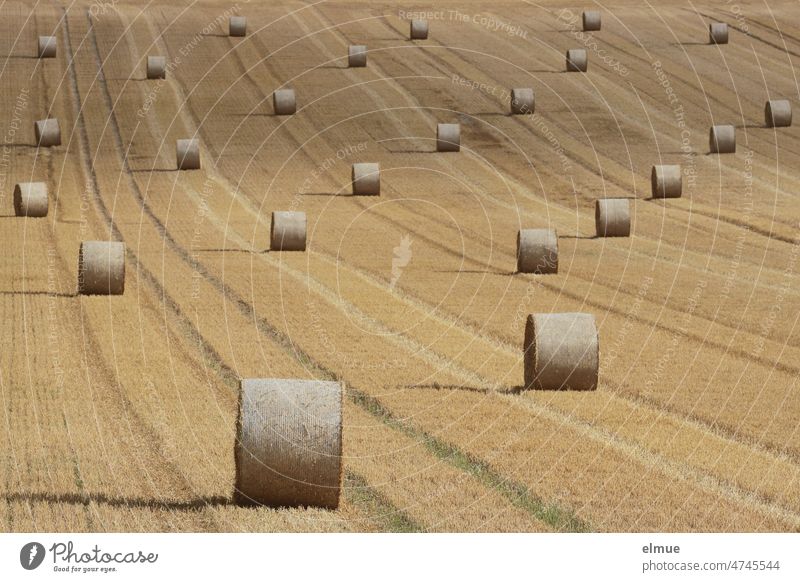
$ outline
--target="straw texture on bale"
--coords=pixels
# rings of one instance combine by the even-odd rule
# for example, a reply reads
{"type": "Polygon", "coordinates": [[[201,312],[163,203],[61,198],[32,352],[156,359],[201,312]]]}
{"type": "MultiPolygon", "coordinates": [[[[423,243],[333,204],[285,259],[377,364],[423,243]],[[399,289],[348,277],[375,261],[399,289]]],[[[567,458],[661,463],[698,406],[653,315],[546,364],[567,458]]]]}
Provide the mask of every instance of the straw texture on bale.
{"type": "Polygon", "coordinates": [[[736,149],[735,130],[734,125],[716,125],[711,127],[709,138],[709,145],[711,153],[735,153],[736,149]]]}
{"type": "Polygon", "coordinates": [[[147,59],[146,75],[147,79],[165,79],[166,75],[166,57],[162,56],[148,56],[147,59]]]}
{"type": "Polygon", "coordinates": [[[14,207],[16,216],[39,217],[43,217],[47,216],[48,210],[48,194],[47,185],[42,182],[24,182],[15,185],[14,194],[14,207]]]}
{"type": "Polygon", "coordinates": [[[545,313],[528,315],[524,341],[524,388],[546,390],[596,390],[598,381],[599,361],[599,341],[595,319],[592,314],[580,313],[545,313]]]}
{"type": "Polygon", "coordinates": [[[765,122],[767,127],[787,127],[792,125],[792,114],[791,103],[787,100],[768,100],[765,106],[765,122]]]}
{"type": "Polygon", "coordinates": [[[125,270],[125,246],[123,242],[105,241],[86,241],[81,243],[79,254],[78,278],[79,284],[79,293],[85,295],[120,295],[124,293],[125,270]]]}
{"type": "Polygon", "coordinates": [[[590,10],[592,11],[584,11],[582,16],[583,24],[583,31],[599,31],[601,28],[601,15],[600,11],[590,10]]]}
{"type": "Polygon", "coordinates": [[[460,124],[449,124],[441,123],[437,125],[437,138],[436,143],[437,147],[437,151],[444,152],[456,152],[460,151],[460,124]]]}
{"type": "Polygon", "coordinates": [[[677,198],[681,197],[682,191],[682,174],[680,165],[656,165],[652,167],[651,176],[652,198],[677,198]]]}
{"type": "Polygon", "coordinates": [[[177,166],[178,170],[190,170],[201,169],[199,140],[195,138],[191,139],[179,139],[176,143],[176,152],[177,166]]]}
{"type": "Polygon", "coordinates": [[[342,476],[342,405],[343,391],[339,382],[271,379],[245,379],[240,382],[239,408],[235,449],[235,485],[237,503],[260,504],[275,507],[316,507],[334,509],[339,505],[342,476]]]}
{"type": "Polygon", "coordinates": [[[428,33],[429,29],[428,25],[428,21],[423,19],[413,19],[410,24],[410,38],[414,40],[428,39],[428,33]]]}
{"type": "Polygon", "coordinates": [[[278,89],[273,94],[273,103],[275,115],[293,115],[296,111],[296,101],[294,89],[278,89]]]}
{"type": "Polygon", "coordinates": [[[570,72],[586,72],[588,67],[588,60],[587,51],[584,49],[569,49],[566,54],[566,69],[570,72]]]}
{"type": "Polygon", "coordinates": [[[558,272],[558,241],[556,231],[548,229],[522,229],[518,232],[517,243],[517,271],[521,273],[553,274],[558,272]]]}
{"type": "Polygon", "coordinates": [[[348,67],[366,67],[367,63],[367,47],[364,45],[352,45],[348,47],[348,67]]]}
{"type": "Polygon", "coordinates": [[[380,195],[380,165],[377,163],[356,163],[352,165],[352,190],[354,195],[380,195]]]}
{"type": "Polygon", "coordinates": [[[55,58],[57,54],[57,40],[55,36],[38,36],[38,48],[37,53],[39,58],[55,58]]]}
{"type": "Polygon", "coordinates": [[[709,26],[709,40],[710,44],[728,44],[728,25],[725,23],[711,23],[709,26]]]}
{"type": "Polygon", "coordinates": [[[535,107],[535,96],[533,88],[514,88],[511,92],[511,100],[510,105],[512,114],[530,114],[534,113],[535,107]]]}
{"type": "Polygon", "coordinates": [[[231,16],[229,20],[229,36],[234,37],[242,37],[246,36],[246,17],[242,16],[231,16]]]}
{"type": "Polygon", "coordinates": [[[36,143],[41,147],[49,147],[61,145],[61,133],[59,124],[57,119],[53,118],[41,120],[35,122],[35,135],[36,143]]]}
{"type": "Polygon", "coordinates": [[[306,251],[306,242],[307,220],[305,212],[295,211],[276,211],[272,213],[270,249],[273,251],[306,251]]]}
{"type": "Polygon", "coordinates": [[[601,199],[596,201],[596,209],[595,213],[596,227],[596,233],[598,237],[626,237],[630,235],[630,205],[628,199],[621,198],[619,199],[601,199]]]}

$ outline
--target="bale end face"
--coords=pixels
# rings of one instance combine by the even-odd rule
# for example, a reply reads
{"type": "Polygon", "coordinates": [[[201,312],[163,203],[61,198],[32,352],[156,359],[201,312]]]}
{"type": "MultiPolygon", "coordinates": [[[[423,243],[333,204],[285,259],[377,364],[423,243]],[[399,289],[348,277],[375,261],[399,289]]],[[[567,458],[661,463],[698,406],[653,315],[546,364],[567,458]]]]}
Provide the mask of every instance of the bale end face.
{"type": "Polygon", "coordinates": [[[787,100],[768,100],[765,105],[765,122],[767,127],[789,127],[792,123],[792,114],[791,103],[787,100]]]}
{"type": "Polygon", "coordinates": [[[306,246],[307,219],[305,212],[291,211],[276,211],[272,213],[270,247],[270,251],[306,251],[306,246]]]}
{"type": "Polygon", "coordinates": [[[728,25],[725,23],[711,23],[709,26],[709,44],[728,44],[728,25]]]}
{"type": "Polygon", "coordinates": [[[14,191],[14,207],[16,216],[25,217],[46,217],[48,213],[48,196],[47,185],[41,182],[16,183],[14,191]]]}
{"type": "Polygon", "coordinates": [[[428,38],[429,29],[427,20],[419,19],[413,19],[410,24],[410,36],[411,40],[423,40],[428,38]]]}
{"type": "Polygon", "coordinates": [[[547,313],[529,315],[526,324],[524,343],[524,389],[555,390],[595,390],[598,384],[599,366],[599,339],[594,316],[586,313],[547,313]]]}
{"type": "Polygon", "coordinates": [[[586,72],[588,68],[588,60],[587,51],[584,49],[569,49],[566,54],[566,70],[569,72],[586,72]]]}
{"type": "Polygon", "coordinates": [[[229,20],[229,36],[234,37],[242,37],[246,36],[246,17],[240,16],[231,16],[229,20]]]}
{"type": "Polygon", "coordinates": [[[518,232],[517,241],[517,272],[522,273],[545,274],[556,274],[558,270],[558,240],[556,231],[548,229],[523,229],[518,232]]]}
{"type": "Polygon", "coordinates": [[[682,191],[682,174],[680,165],[657,165],[652,167],[651,174],[651,178],[652,198],[677,198],[681,197],[682,191]]]}
{"type": "Polygon", "coordinates": [[[293,115],[296,111],[296,101],[294,89],[278,89],[273,94],[273,103],[275,115],[293,115]]]}
{"type": "Polygon", "coordinates": [[[93,241],[86,241],[81,243],[79,254],[78,277],[78,289],[80,295],[120,295],[124,294],[125,270],[125,245],[121,242],[93,241]]]}
{"type": "Polygon", "coordinates": [[[583,31],[599,31],[601,28],[601,15],[600,11],[584,11],[582,16],[583,26],[583,31]]]}
{"type": "Polygon", "coordinates": [[[460,151],[460,124],[446,124],[442,123],[437,125],[437,138],[436,142],[437,146],[437,151],[444,152],[456,152],[460,151]]]}
{"type": "Polygon", "coordinates": [[[354,195],[380,195],[380,165],[377,163],[356,163],[352,165],[352,191],[354,195]]]}
{"type": "Polygon", "coordinates": [[[338,507],[342,480],[342,407],[343,389],[339,382],[269,379],[245,379],[240,382],[239,411],[237,420],[235,450],[235,497],[238,503],[267,505],[273,507],[316,507],[334,509],[338,507]]]}
{"type": "Polygon", "coordinates": [[[596,225],[596,233],[598,237],[629,237],[631,228],[630,211],[629,199],[620,198],[622,199],[604,199],[596,201],[596,209],[595,213],[596,225]]]}
{"type": "Polygon", "coordinates": [[[38,44],[37,53],[39,58],[55,58],[57,54],[57,40],[55,36],[38,36],[38,44]]]}
{"type": "Polygon", "coordinates": [[[177,170],[195,170],[201,168],[200,149],[199,140],[195,138],[190,139],[179,139],[176,143],[176,148],[177,170]]]}
{"type": "Polygon", "coordinates": [[[367,47],[364,45],[351,45],[348,49],[348,67],[366,67],[367,63],[367,47]]]}
{"type": "Polygon", "coordinates": [[[61,133],[59,124],[57,119],[53,118],[41,120],[35,122],[35,138],[39,147],[51,147],[61,145],[61,133]]]}
{"type": "Polygon", "coordinates": [[[165,79],[166,75],[166,57],[162,56],[148,56],[147,58],[146,75],[147,79],[165,79]]]}
{"type": "Polygon", "coordinates": [[[734,125],[716,125],[711,127],[709,137],[709,144],[710,152],[719,154],[730,153],[735,153],[736,149],[735,130],[734,125]]]}
{"type": "Polygon", "coordinates": [[[511,100],[510,105],[512,114],[520,115],[523,114],[533,114],[535,110],[535,96],[533,88],[514,88],[511,92],[511,100]]]}

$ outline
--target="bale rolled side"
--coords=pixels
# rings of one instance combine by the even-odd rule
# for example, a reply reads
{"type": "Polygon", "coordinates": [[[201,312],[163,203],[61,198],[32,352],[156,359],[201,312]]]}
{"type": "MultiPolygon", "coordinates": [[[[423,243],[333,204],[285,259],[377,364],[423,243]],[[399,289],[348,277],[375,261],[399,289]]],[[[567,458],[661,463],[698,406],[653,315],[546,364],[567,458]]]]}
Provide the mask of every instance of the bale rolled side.
{"type": "Polygon", "coordinates": [[[364,45],[352,45],[348,47],[348,67],[366,67],[367,63],[367,47],[364,45]]]}
{"type": "Polygon", "coordinates": [[[792,123],[792,114],[791,103],[787,100],[768,100],[765,105],[765,122],[767,127],[789,127],[792,123]]]}
{"type": "Polygon", "coordinates": [[[598,384],[599,362],[599,340],[595,319],[592,314],[580,313],[546,313],[529,315],[526,324],[524,343],[524,389],[557,390],[595,390],[598,384]]]}
{"type": "Polygon", "coordinates": [[[246,36],[246,17],[242,16],[231,16],[229,20],[229,36],[234,37],[242,37],[246,36]]]}
{"type": "Polygon", "coordinates": [[[162,56],[148,56],[147,59],[146,75],[147,79],[165,79],[166,75],[166,57],[162,56]]]}
{"type": "Polygon", "coordinates": [[[566,70],[569,72],[586,72],[588,67],[588,60],[587,51],[584,49],[569,49],[566,54],[566,70]]]}
{"type": "Polygon", "coordinates": [[[176,148],[177,170],[195,170],[201,168],[200,151],[199,139],[193,138],[191,139],[179,139],[176,143],[176,148]]]}
{"type": "Polygon", "coordinates": [[[628,199],[621,198],[617,199],[604,199],[596,200],[596,210],[595,214],[596,224],[596,233],[598,237],[626,237],[630,235],[631,224],[630,215],[630,204],[628,199]]]}
{"type": "Polygon", "coordinates": [[[410,36],[411,40],[420,40],[427,39],[429,30],[428,21],[423,19],[413,19],[410,24],[410,36]]]}
{"type": "Polygon", "coordinates": [[[307,220],[305,212],[293,211],[276,211],[272,213],[271,228],[270,250],[275,251],[306,251],[306,242],[307,220]]]}
{"type": "Polygon", "coordinates": [[[716,125],[711,127],[709,137],[709,144],[710,152],[719,154],[730,153],[736,153],[735,127],[732,125],[716,125]]]}
{"type": "Polygon", "coordinates": [[[709,44],[728,44],[728,25],[725,23],[709,23],[709,44]]]}
{"type": "Polygon", "coordinates": [[[460,151],[460,124],[451,124],[441,123],[437,125],[437,138],[436,143],[437,147],[437,151],[444,152],[456,152],[460,151]]]}
{"type": "Polygon", "coordinates": [[[680,165],[656,165],[652,167],[651,178],[652,198],[679,198],[682,194],[682,173],[680,165]]]}
{"type": "Polygon", "coordinates": [[[41,120],[35,122],[35,139],[39,147],[51,147],[61,145],[61,133],[59,124],[57,119],[53,118],[41,120]]]}
{"type": "Polygon", "coordinates": [[[511,92],[510,106],[512,114],[530,114],[534,113],[535,107],[535,96],[533,88],[514,88],[511,92]]]}
{"type": "Polygon", "coordinates": [[[342,479],[342,405],[343,391],[339,382],[269,379],[245,379],[240,382],[239,408],[235,449],[235,495],[237,502],[247,504],[261,504],[274,507],[293,507],[302,506],[334,509],[338,506],[342,479]]]}
{"type": "Polygon", "coordinates": [[[584,11],[582,16],[583,26],[583,31],[597,31],[601,30],[601,15],[600,11],[590,10],[592,11],[584,11]]]}
{"type": "Polygon", "coordinates": [[[125,271],[125,246],[123,242],[105,241],[86,241],[81,243],[79,254],[78,279],[78,290],[81,295],[120,295],[124,293],[125,271]]]}
{"type": "Polygon", "coordinates": [[[22,217],[45,217],[48,213],[48,192],[47,185],[42,182],[23,182],[15,185],[13,198],[14,202],[15,215],[22,217]]]}
{"type": "Polygon", "coordinates": [[[296,111],[296,99],[294,89],[278,89],[273,94],[273,106],[275,115],[293,115],[296,111]]]}
{"type": "Polygon", "coordinates": [[[57,54],[57,38],[54,36],[38,36],[38,44],[37,53],[39,58],[55,58],[57,54]]]}
{"type": "Polygon", "coordinates": [[[553,274],[558,272],[558,240],[556,231],[549,229],[522,229],[518,232],[517,241],[517,271],[521,273],[553,274]]]}
{"type": "Polygon", "coordinates": [[[352,191],[354,195],[380,195],[380,165],[377,163],[356,163],[352,165],[352,191]]]}

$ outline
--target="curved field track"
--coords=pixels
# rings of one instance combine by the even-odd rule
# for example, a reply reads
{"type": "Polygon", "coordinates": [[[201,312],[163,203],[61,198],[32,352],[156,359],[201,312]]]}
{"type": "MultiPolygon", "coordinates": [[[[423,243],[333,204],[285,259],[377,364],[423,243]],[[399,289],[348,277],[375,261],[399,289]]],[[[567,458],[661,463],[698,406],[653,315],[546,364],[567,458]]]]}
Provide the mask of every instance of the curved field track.
{"type": "Polygon", "coordinates": [[[800,56],[796,1],[739,1],[735,13],[720,2],[620,0],[603,6],[603,29],[588,37],[555,1],[436,1],[428,40],[409,42],[407,4],[366,0],[307,2],[75,2],[0,3],[0,237],[5,251],[0,259],[1,528],[14,531],[800,531],[800,127],[764,128],[763,109],[766,99],[799,100],[794,64],[800,56]],[[344,495],[337,511],[240,507],[233,502],[234,448],[238,379],[250,377],[338,379],[344,383],[344,495]],[[594,313],[600,333],[600,385],[593,393],[521,391],[524,320],[530,312],[594,313]],[[77,296],[77,257],[81,240],[126,241],[126,288],[123,296],[77,296]],[[546,227],[559,232],[559,274],[544,276],[515,274],[517,230],[546,227]],[[308,250],[304,253],[268,252],[271,212],[292,209],[308,213],[308,250]],[[632,198],[632,237],[595,239],[594,202],[603,197],[632,198]],[[14,218],[13,184],[45,180],[51,190],[47,219],[14,218]],[[650,166],[673,163],[684,167],[683,197],[657,201],[650,199],[650,166]],[[350,166],[356,162],[381,163],[381,197],[350,196],[350,166]],[[735,155],[708,155],[708,130],[712,124],[736,125],[738,148],[735,155]],[[175,171],[175,141],[193,136],[201,141],[202,170],[175,171]],[[62,146],[36,149],[32,122],[49,117],[60,119],[62,146]],[[508,91],[513,87],[534,87],[536,115],[509,116],[508,91]],[[435,153],[438,122],[461,123],[461,153],[435,153]],[[282,86],[296,89],[299,111],[285,118],[272,115],[272,92],[282,86]],[[587,74],[563,73],[568,48],[588,49],[587,74]],[[167,56],[167,79],[145,80],[147,55],[167,56]],[[729,22],[730,44],[707,45],[709,21],[729,22]],[[57,59],[35,59],[39,34],[58,36],[57,59]],[[347,69],[347,46],[368,45],[368,67],[347,69]],[[228,38],[227,21],[233,13],[247,16],[247,37],[228,38]]]}

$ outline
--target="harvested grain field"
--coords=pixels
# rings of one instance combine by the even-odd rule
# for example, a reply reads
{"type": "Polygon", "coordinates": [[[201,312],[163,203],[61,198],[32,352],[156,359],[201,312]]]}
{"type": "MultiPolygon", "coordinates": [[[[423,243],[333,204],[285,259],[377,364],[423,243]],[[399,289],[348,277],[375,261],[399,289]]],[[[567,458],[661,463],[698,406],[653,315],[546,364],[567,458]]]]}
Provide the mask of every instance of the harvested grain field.
{"type": "Polygon", "coordinates": [[[1,314],[0,379],[3,531],[800,531],[800,177],[800,128],[765,126],[765,102],[800,98],[793,62],[800,54],[795,1],[616,1],[602,6],[602,29],[584,34],[578,7],[552,1],[431,1],[428,38],[409,40],[410,5],[384,1],[269,2],[79,1],[5,2],[0,6],[0,128],[1,314]],[[239,382],[243,377],[337,380],[344,384],[341,500],[337,509],[244,507],[234,500],[234,456],[239,382]],[[523,390],[523,338],[529,313],[592,313],[600,339],[597,390],[523,390]],[[124,294],[78,295],[78,254],[82,241],[124,241],[124,294]],[[557,274],[516,273],[519,229],[551,229],[559,235],[557,274]],[[272,212],[305,212],[305,252],[269,251],[272,212]],[[630,236],[595,237],[595,203],[600,198],[630,198],[630,236]],[[46,217],[15,217],[13,187],[23,182],[46,182],[50,199],[46,217]],[[684,172],[681,197],[652,197],[651,167],[677,164],[684,172]],[[380,164],[380,195],[353,196],[352,165],[380,164]],[[714,125],[735,126],[736,153],[709,155],[709,130],[714,125]],[[177,171],[176,142],[188,138],[199,142],[200,169],[177,171]],[[61,145],[37,147],[34,122],[53,118],[60,124],[61,145]],[[460,125],[460,152],[436,152],[439,123],[460,125]],[[535,113],[510,115],[511,89],[534,88],[535,113]],[[293,88],[297,112],[275,116],[273,94],[293,88]],[[566,73],[565,53],[585,48],[588,71],[566,73]],[[709,44],[709,22],[728,23],[729,44],[709,44]],[[56,36],[55,58],[37,58],[38,36],[56,36]],[[148,56],[165,56],[165,78],[147,79],[148,56]],[[348,67],[348,46],[366,45],[366,67],[348,67]],[[229,17],[246,16],[246,35],[229,37],[229,17]]]}

